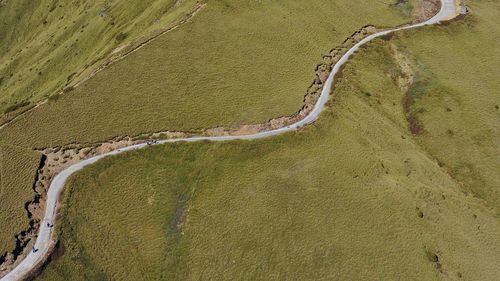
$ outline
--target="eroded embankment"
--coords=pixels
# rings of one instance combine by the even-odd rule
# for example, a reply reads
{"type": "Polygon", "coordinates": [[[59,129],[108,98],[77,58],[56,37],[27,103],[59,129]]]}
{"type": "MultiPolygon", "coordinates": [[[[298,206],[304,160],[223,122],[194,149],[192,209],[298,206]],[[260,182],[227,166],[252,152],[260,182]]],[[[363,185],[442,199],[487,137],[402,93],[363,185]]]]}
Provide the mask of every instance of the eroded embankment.
{"type": "Polygon", "coordinates": [[[35,194],[33,199],[24,203],[24,208],[26,212],[28,220],[27,228],[14,235],[15,242],[15,246],[13,250],[0,256],[0,276],[11,266],[15,263],[18,258],[23,254],[26,247],[31,240],[31,239],[35,237],[39,227],[39,218],[44,214],[36,212],[38,208],[39,210],[41,194],[37,187],[42,182],[41,175],[43,170],[45,169],[46,157],[42,154],[33,182],[32,188],[35,194]]]}
{"type": "MultiPolygon", "coordinates": [[[[9,254],[9,260],[5,259],[0,266],[6,269],[11,268],[22,257],[22,253],[26,253],[26,248],[31,240],[36,234],[40,221],[43,217],[43,209],[46,193],[52,179],[61,171],[68,167],[85,159],[124,147],[150,140],[185,137],[192,135],[218,136],[252,134],[284,127],[297,122],[305,117],[311,112],[319,97],[326,81],[330,74],[333,66],[340,60],[344,53],[361,40],[369,35],[378,32],[373,25],[368,25],[355,32],[339,46],[332,49],[325,55],[315,69],[315,77],[307,89],[303,99],[304,103],[300,110],[293,115],[276,118],[261,124],[243,125],[232,127],[217,127],[199,131],[185,132],[166,131],[145,133],[137,136],[119,136],[105,142],[97,143],[87,143],[83,144],[75,143],[59,147],[36,149],[44,155],[44,159],[38,172],[33,188],[37,194],[34,199],[25,204],[30,222],[28,229],[22,232],[19,240],[20,242],[16,250],[9,254]]],[[[145,43],[125,53],[129,54],[146,44],[145,43]]],[[[108,64],[103,66],[101,70],[110,65],[112,61],[108,64]]],[[[341,80],[341,71],[336,78],[341,80]]],[[[204,6],[200,6],[192,15],[198,11],[204,6]]]]}
{"type": "Polygon", "coordinates": [[[43,156],[43,160],[40,164],[33,187],[36,194],[32,201],[24,203],[30,223],[26,230],[16,235],[16,249],[4,256],[3,261],[0,256],[0,267],[5,271],[14,265],[26,251],[30,241],[35,237],[41,220],[43,216],[43,208],[48,187],[54,176],[66,168],[85,159],[124,147],[152,140],[184,137],[195,135],[213,136],[218,135],[238,135],[249,134],[283,127],[296,122],[308,115],[313,108],[322,91],[324,83],[330,74],[332,67],[342,56],[350,48],[365,37],[376,32],[376,28],[370,24],[355,32],[340,45],[330,50],[322,59],[315,69],[315,77],[307,89],[303,99],[304,103],[300,110],[292,115],[272,119],[265,123],[227,127],[220,126],[199,131],[190,131],[186,132],[170,131],[151,132],[135,136],[119,136],[105,142],[93,143],[72,143],[60,147],[36,148],[43,156]]]}

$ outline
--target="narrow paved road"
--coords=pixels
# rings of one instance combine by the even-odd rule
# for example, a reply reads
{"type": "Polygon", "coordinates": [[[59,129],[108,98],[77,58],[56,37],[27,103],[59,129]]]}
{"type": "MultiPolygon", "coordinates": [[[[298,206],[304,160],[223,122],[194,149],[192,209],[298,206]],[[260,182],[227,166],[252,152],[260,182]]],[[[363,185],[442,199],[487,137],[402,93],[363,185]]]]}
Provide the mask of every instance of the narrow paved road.
{"type": "MultiPolygon", "coordinates": [[[[62,191],[67,180],[71,175],[87,166],[96,162],[103,158],[132,150],[144,148],[148,145],[144,143],[123,148],[101,155],[90,158],[71,166],[64,170],[54,178],[48,190],[45,215],[40,227],[37,239],[34,246],[37,251],[31,251],[21,263],[5,276],[0,281],[13,281],[22,280],[31,274],[48,256],[51,248],[55,243],[52,239],[53,227],[48,226],[55,223],[56,215],[56,211],[62,191]]],[[[384,31],[373,34],[363,39],[349,50],[335,65],[330,75],[325,84],[321,94],[313,110],[303,119],[298,122],[283,128],[248,135],[232,136],[198,137],[164,140],[158,142],[158,144],[170,143],[183,141],[188,142],[193,142],[205,140],[214,141],[247,140],[264,138],[273,136],[296,130],[315,121],[319,116],[328,100],[334,78],[341,66],[345,64],[353,53],[361,46],[374,39],[396,31],[436,24],[442,21],[454,18],[457,14],[454,0],[441,0],[442,5],[440,11],[433,17],[425,22],[384,31]]]]}

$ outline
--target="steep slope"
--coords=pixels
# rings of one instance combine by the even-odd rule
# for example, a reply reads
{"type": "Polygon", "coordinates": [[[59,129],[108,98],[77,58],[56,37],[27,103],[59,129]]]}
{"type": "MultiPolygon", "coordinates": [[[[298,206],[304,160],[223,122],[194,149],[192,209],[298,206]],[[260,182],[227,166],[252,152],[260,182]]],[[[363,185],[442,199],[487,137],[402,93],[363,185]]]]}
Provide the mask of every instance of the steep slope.
{"type": "Polygon", "coordinates": [[[33,200],[35,196],[33,185],[35,178],[37,169],[40,163],[41,154],[27,149],[12,146],[4,144],[0,144],[0,200],[1,204],[0,219],[1,224],[0,235],[0,265],[6,257],[7,252],[12,252],[16,247],[16,243],[24,243],[26,234],[21,234],[30,228],[30,219],[25,208],[25,203],[33,200]]]}
{"type": "MultiPolygon", "coordinates": [[[[91,108],[88,98],[90,96],[80,95],[78,88],[70,93],[68,92],[61,96],[58,95],[52,96],[47,104],[43,105],[24,116],[20,117],[20,122],[31,120],[21,126],[23,127],[22,132],[14,130],[14,132],[19,133],[19,135],[13,134],[9,126],[2,130],[2,136],[5,141],[13,143],[17,145],[23,145],[30,146],[34,143],[42,143],[41,147],[47,145],[44,141],[51,140],[47,143],[50,145],[60,143],[59,137],[65,138],[63,143],[79,141],[81,136],[85,140],[95,140],[95,136],[110,136],[114,131],[104,130],[106,131],[100,130],[100,126],[109,126],[109,120],[101,119],[93,124],[86,122],[89,120],[84,120],[87,113],[81,112],[70,112],[73,114],[79,114],[84,119],[79,119],[75,116],[69,117],[65,116],[59,112],[53,112],[56,119],[62,117],[63,123],[46,123],[44,117],[36,116],[36,113],[39,109],[50,108],[62,109],[54,105],[63,105],[65,108],[68,104],[71,106],[75,105],[81,108],[91,108]],[[85,132],[81,131],[75,136],[68,132],[64,127],[72,122],[75,122],[90,130],[85,132]],[[57,135],[52,135],[47,131],[41,130],[37,127],[42,127],[50,124],[50,129],[54,129],[57,131],[57,135]],[[74,137],[77,137],[75,139],[71,140],[69,139],[74,137]],[[77,123],[82,121],[86,124],[77,123]],[[29,131],[34,128],[34,131],[29,131]]],[[[344,13],[348,7],[359,9],[358,13],[370,14],[370,18],[380,23],[385,22],[389,25],[394,24],[391,22],[399,21],[403,22],[403,18],[399,15],[397,11],[387,5],[379,3],[372,6],[366,6],[358,3],[354,4],[343,1],[338,1],[328,8],[332,9],[341,7],[340,12],[336,10],[337,13],[342,12],[341,17],[335,19],[334,21],[337,25],[338,30],[335,30],[335,40],[341,41],[344,38],[342,34],[346,36],[351,33],[362,25],[356,21],[356,19],[348,17],[350,14],[344,15],[344,13]],[[379,14],[379,18],[375,17],[379,14]]],[[[213,4],[213,10],[207,10],[212,13],[204,20],[211,20],[218,17],[221,12],[221,8],[226,14],[222,13],[228,18],[235,15],[243,14],[245,16],[240,20],[244,30],[245,29],[251,28],[251,24],[257,19],[264,19],[269,12],[262,7],[254,3],[247,3],[243,1],[242,3],[235,3],[235,5],[231,7],[226,7],[220,8],[222,4],[218,3],[213,4]],[[253,9],[245,10],[249,4],[253,9]],[[234,8],[239,8],[238,10],[234,10],[234,8]]],[[[315,13],[306,9],[307,7],[302,3],[292,3],[287,6],[281,7],[275,3],[269,3],[273,9],[278,9],[280,13],[286,14],[286,10],[290,10],[290,13],[295,13],[302,14],[305,20],[315,20],[317,24],[322,22],[323,18],[317,18],[315,13]]],[[[129,59],[133,60],[134,56],[146,56],[150,60],[148,63],[157,59],[156,54],[162,49],[167,48],[163,45],[154,45],[162,42],[160,37],[158,41],[154,41],[152,45],[147,45],[141,50],[120,62],[116,65],[125,64],[129,59]]],[[[85,86],[95,80],[99,83],[103,83],[103,80],[99,80],[99,77],[103,76],[111,79],[100,86],[114,83],[113,73],[113,68],[110,68],[97,75],[87,83],[82,84],[85,86]]],[[[209,30],[209,36],[213,35],[222,30],[225,34],[229,34],[233,31],[237,31],[236,34],[241,35],[240,27],[230,26],[226,27],[222,24],[217,30],[213,31],[209,30]]],[[[107,104],[105,103],[97,102],[98,105],[104,105],[107,107],[101,112],[95,112],[101,114],[107,112],[107,118],[113,117],[113,112],[120,114],[127,112],[118,112],[122,109],[108,106],[113,102],[107,104]]],[[[296,36],[307,36],[307,30],[303,27],[299,28],[294,28],[296,36]]],[[[258,29],[264,39],[258,43],[261,44],[267,43],[271,35],[262,30],[258,29]]],[[[144,95],[144,92],[138,92],[133,95],[134,99],[130,99],[129,92],[119,98],[127,99],[132,102],[137,102],[135,95],[144,95]]],[[[138,116],[134,116],[140,121],[140,118],[149,118],[146,112],[137,112],[138,116]]],[[[113,125],[113,130],[118,129],[117,133],[128,133],[123,127],[113,125]]],[[[313,36],[318,36],[328,31],[327,29],[333,25],[330,24],[313,36]]],[[[121,92],[117,90],[109,93],[106,98],[113,99],[115,94],[121,92]]],[[[105,8],[107,14],[109,10],[120,11],[120,6],[105,8]]],[[[273,53],[273,55],[279,55],[280,60],[288,60],[287,54],[277,54],[273,53]]],[[[301,55],[300,60],[307,61],[305,60],[316,61],[314,58],[305,58],[305,55],[301,55]]],[[[25,59],[29,57],[29,53],[24,53],[18,57],[25,59]]],[[[204,31],[207,25],[200,24],[202,25],[196,26],[202,31],[204,31]]],[[[272,46],[260,46],[263,48],[268,48],[265,50],[271,50],[276,46],[270,45],[272,46]]],[[[268,26],[274,24],[274,21],[273,21],[263,23],[264,26],[268,26]]],[[[310,52],[306,44],[299,47],[302,48],[310,52]]],[[[15,121],[11,126],[16,128],[19,123],[15,121]]],[[[180,52],[180,48],[174,48],[169,51],[173,51],[180,52]]],[[[251,69],[250,73],[258,73],[257,69],[251,69]]],[[[148,100],[149,105],[155,105],[154,101],[148,100]]],[[[322,44],[327,45],[325,38],[322,38],[322,44]]],[[[197,105],[202,104],[198,100],[193,100],[197,105]]],[[[167,55],[164,59],[168,61],[172,59],[167,55]]],[[[217,74],[218,69],[214,69],[212,75],[217,74]]],[[[296,96],[300,97],[305,93],[302,91],[296,96]]],[[[314,4],[319,5],[323,3],[321,0],[314,4]]],[[[182,39],[182,35],[178,42],[186,42],[182,39]]],[[[65,8],[64,4],[62,7],[56,6],[56,8],[65,8]]],[[[56,10],[50,9],[48,10],[52,13],[56,10]]],[[[306,70],[299,70],[302,72],[311,72],[306,70]]],[[[308,27],[312,27],[314,23],[311,23],[308,27]]],[[[67,34],[74,34],[73,30],[67,34]]],[[[159,75],[164,75],[164,73],[160,71],[159,75]]],[[[128,114],[129,117],[134,118],[133,115],[128,114]]],[[[65,158],[60,161],[67,161],[67,159],[65,158]]],[[[327,46],[331,46],[331,42],[329,42],[327,46]]],[[[169,100],[163,100],[163,102],[169,102],[169,100]]],[[[277,42],[280,44],[284,44],[284,42],[277,42]]],[[[96,21],[92,17],[91,21],[96,21]]],[[[248,63],[246,58],[244,63],[248,63]]],[[[296,99],[301,103],[301,99],[296,99]]],[[[307,82],[304,86],[307,88],[307,82]]],[[[227,41],[221,40],[222,43],[227,41]]],[[[95,96],[91,97],[96,100],[95,96]]],[[[100,13],[100,17],[104,16],[100,13]]],[[[295,48],[291,48],[296,52],[295,48]]],[[[310,77],[306,79],[310,81],[310,77]]],[[[22,186],[20,182],[18,186],[22,186]]],[[[23,22],[27,20],[20,20],[23,22]]],[[[286,49],[290,52],[292,50],[286,49]]],[[[125,122],[121,124],[128,124],[125,122]]],[[[187,30],[190,32],[193,30],[187,30]]],[[[57,47],[55,51],[57,53],[57,47]]],[[[67,10],[62,10],[63,12],[67,10]]],[[[299,22],[298,20],[295,24],[299,22]]],[[[217,50],[217,48],[212,49],[217,50]]],[[[73,125],[68,126],[72,127],[73,125]]]]}
{"type": "Polygon", "coordinates": [[[305,94],[314,77],[314,69],[322,60],[322,54],[339,45],[354,32],[369,23],[380,27],[397,25],[413,20],[404,17],[390,4],[374,1],[367,5],[365,1],[327,0],[302,1],[296,0],[283,2],[238,0],[234,1],[209,1],[206,6],[193,20],[182,27],[162,36],[135,53],[113,65],[71,92],[32,111],[1,131],[0,138],[14,140],[18,143],[33,147],[56,146],[74,142],[93,142],[106,140],[121,135],[131,135],[164,130],[186,130],[264,122],[270,119],[295,113],[302,107],[305,94]]]}
{"type": "Polygon", "coordinates": [[[494,23],[499,8],[488,1],[479,1],[473,6],[474,17],[450,27],[431,28],[413,41],[410,35],[388,42],[378,42],[359,52],[356,60],[346,68],[342,82],[337,85],[331,107],[317,124],[300,132],[256,143],[242,142],[223,144],[180,144],[151,149],[144,154],[137,152],[104,161],[76,176],[67,195],[62,244],[54,258],[58,258],[40,278],[47,280],[115,278],[136,280],[142,278],[158,279],[277,280],[283,279],[314,280],[328,279],[351,280],[383,279],[436,280],[497,280],[500,275],[496,262],[500,259],[497,188],[498,152],[498,126],[496,66],[498,59],[493,53],[488,60],[469,60],[478,50],[458,51],[457,42],[469,44],[488,56],[496,43],[488,35],[495,34],[494,23]],[[414,75],[408,84],[408,91],[401,92],[401,81],[408,79],[408,74],[397,62],[399,51],[412,59],[414,75]],[[411,134],[412,122],[422,127],[411,134]],[[484,75],[475,69],[490,71],[484,75]]]}
{"type": "Polygon", "coordinates": [[[442,28],[433,28],[429,35],[412,32],[397,40],[402,50],[414,56],[415,80],[408,93],[412,98],[410,109],[422,124],[422,132],[417,139],[461,185],[464,191],[485,201],[487,205],[500,212],[500,97],[500,83],[498,65],[500,65],[500,43],[497,39],[500,35],[500,26],[497,19],[500,14],[500,3],[496,1],[475,0],[469,3],[472,14],[467,16],[464,22],[456,22],[442,28]]]}
{"type": "Polygon", "coordinates": [[[155,0],[139,1],[77,1],[47,0],[31,1],[22,0],[18,1],[3,1],[0,5],[0,41],[5,44],[0,44],[0,113],[13,111],[19,107],[26,107],[42,99],[57,93],[83,71],[94,67],[111,53],[117,46],[125,44],[140,36],[146,35],[155,30],[168,27],[190,9],[194,1],[155,0]]]}
{"type": "Polygon", "coordinates": [[[137,151],[100,162],[77,175],[68,186],[63,223],[61,254],[41,276],[40,280],[56,280],[115,277],[124,280],[145,276],[151,279],[190,280],[208,279],[227,280],[393,280],[497,280],[500,275],[496,262],[500,257],[499,243],[500,223],[494,212],[481,200],[463,192],[460,184],[441,167],[439,162],[414,139],[408,129],[399,81],[405,74],[395,60],[388,42],[380,40],[361,50],[344,71],[344,76],[336,86],[331,106],[317,123],[304,130],[270,139],[249,142],[178,144],[152,148],[146,151],[137,151]]]}

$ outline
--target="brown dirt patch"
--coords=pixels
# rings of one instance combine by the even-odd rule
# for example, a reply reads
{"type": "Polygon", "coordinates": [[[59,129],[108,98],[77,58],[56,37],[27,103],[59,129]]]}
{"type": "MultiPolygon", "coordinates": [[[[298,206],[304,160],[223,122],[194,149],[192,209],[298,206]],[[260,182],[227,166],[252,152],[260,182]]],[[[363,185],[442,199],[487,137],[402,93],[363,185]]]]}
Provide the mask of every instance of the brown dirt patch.
{"type": "Polygon", "coordinates": [[[420,22],[424,21],[432,17],[440,11],[441,5],[440,0],[423,0],[420,5],[417,15],[417,21],[420,22]]]}

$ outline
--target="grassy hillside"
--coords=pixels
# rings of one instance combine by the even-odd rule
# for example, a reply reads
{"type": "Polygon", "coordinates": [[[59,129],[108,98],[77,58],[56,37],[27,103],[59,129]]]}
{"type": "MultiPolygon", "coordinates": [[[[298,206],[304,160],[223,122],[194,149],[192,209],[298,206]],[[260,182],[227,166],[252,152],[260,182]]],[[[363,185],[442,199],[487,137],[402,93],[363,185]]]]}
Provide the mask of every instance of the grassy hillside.
{"type": "MultiPolygon", "coordinates": [[[[245,1],[211,1],[191,22],[170,33],[99,74],[71,92],[61,95],[53,95],[71,80],[77,80],[87,74],[118,46],[124,46],[134,39],[174,23],[193,6],[194,1],[120,1],[93,2],[48,0],[31,2],[21,1],[3,1],[0,6],[0,38],[12,43],[0,46],[0,111],[5,113],[0,119],[0,123],[33,106],[35,101],[50,95],[49,101],[0,131],[0,139],[8,143],[28,148],[107,139],[115,135],[134,134],[144,131],[188,128],[262,120],[297,111],[302,103],[302,97],[314,75],[314,67],[322,55],[364,25],[371,23],[381,26],[390,26],[411,20],[389,4],[380,2],[367,5],[361,2],[316,0],[312,2],[289,1],[285,3],[245,1]],[[276,76],[275,81],[268,79],[271,74],[276,76]],[[358,19],[357,14],[363,15],[363,20],[358,19]],[[191,112],[201,112],[201,117],[191,112]],[[251,111],[242,110],[246,105],[251,111]]],[[[25,210],[21,208],[11,214],[11,208],[27,201],[28,194],[19,193],[20,197],[13,197],[0,207],[0,213],[16,216],[5,218],[6,225],[12,225],[10,221],[19,222],[11,228],[3,228],[5,237],[12,238],[26,222],[25,210]]],[[[26,166],[13,179],[16,187],[25,187],[24,174],[34,175],[36,167],[26,166]]],[[[6,246],[15,240],[2,237],[6,246]]],[[[10,168],[10,161],[5,161],[0,164],[10,168]]]]}
{"type": "MultiPolygon", "coordinates": [[[[134,280],[145,275],[147,279],[192,280],[497,280],[500,275],[497,262],[500,258],[500,223],[498,218],[482,200],[463,192],[461,186],[408,131],[401,93],[396,81],[402,74],[393,60],[388,42],[380,40],[361,51],[346,68],[342,81],[337,84],[331,104],[318,122],[301,131],[266,140],[223,143],[201,143],[169,145],[133,152],[100,162],[74,177],[67,188],[61,234],[64,255],[50,265],[39,279],[44,280],[62,280],[107,279],[134,280]]],[[[426,30],[430,33],[442,31],[438,28],[426,30]]],[[[434,145],[446,148],[448,142],[434,145]]]]}
{"type": "Polygon", "coordinates": [[[259,123],[273,118],[294,113],[302,106],[304,95],[314,76],[314,68],[322,59],[321,55],[326,53],[364,25],[373,24],[380,27],[397,25],[412,20],[388,3],[377,1],[316,0],[312,1],[209,1],[206,7],[189,23],[161,37],[137,52],[100,73],[73,91],[34,110],[0,132],[2,140],[9,139],[28,146],[52,146],[75,142],[106,140],[114,136],[164,130],[185,130],[225,125],[259,123]]]}
{"type": "Polygon", "coordinates": [[[35,177],[36,171],[39,165],[41,155],[33,151],[4,144],[0,144],[0,203],[1,201],[0,221],[2,226],[0,229],[0,257],[9,251],[13,250],[15,246],[15,240],[14,235],[19,233],[27,228],[29,222],[24,205],[28,201],[33,200],[34,192],[32,188],[35,177]]]}
{"type": "MultiPolygon", "coordinates": [[[[499,176],[500,162],[498,72],[499,2],[479,0],[470,3],[473,13],[463,22],[407,32],[362,48],[344,72],[327,110],[314,125],[295,133],[264,140],[248,142],[174,144],[137,151],[104,160],[74,176],[66,188],[60,234],[62,244],[39,279],[50,280],[378,280],[498,280],[500,255],[499,176]],[[409,58],[415,79],[404,94],[397,82],[408,78],[394,59],[394,47],[409,58]],[[419,127],[412,136],[408,122],[419,127]]],[[[166,36],[105,71],[72,92],[51,101],[0,132],[0,138],[30,147],[105,139],[118,134],[134,134],[149,130],[195,128],[225,124],[257,122],[296,111],[319,55],[361,25],[351,9],[360,9],[362,18],[392,24],[403,18],[384,3],[315,2],[289,1],[281,6],[273,2],[237,1],[211,1],[193,22],[166,36]]],[[[8,176],[21,176],[17,169],[34,172],[33,161],[15,160],[28,152],[0,149],[0,154],[19,166],[1,160],[0,184],[8,176]]],[[[9,202],[23,201],[22,193],[11,193],[9,202]]],[[[401,8],[402,14],[410,14],[411,7],[401,8]]],[[[14,182],[23,182],[27,175],[14,182]]]]}
{"type": "Polygon", "coordinates": [[[500,108],[500,73],[498,67],[500,63],[500,43],[497,39],[500,35],[500,26],[497,19],[500,14],[500,2],[494,1],[477,0],[469,3],[473,14],[467,17],[464,23],[456,23],[440,28],[433,28],[431,33],[410,32],[397,41],[408,52],[415,55],[417,81],[411,90],[416,93],[412,109],[423,124],[424,133],[417,139],[444,167],[461,185],[464,191],[484,200],[488,205],[500,212],[500,108]]]}
{"type": "Polygon", "coordinates": [[[101,1],[38,0],[34,1],[18,0],[20,1],[3,1],[0,5],[0,41],[9,44],[0,44],[0,113],[9,112],[54,94],[61,90],[64,85],[86,68],[91,67],[108,55],[113,49],[153,30],[167,26],[176,20],[192,6],[194,0],[184,1],[179,5],[173,0],[121,1],[113,0],[101,1]]]}

